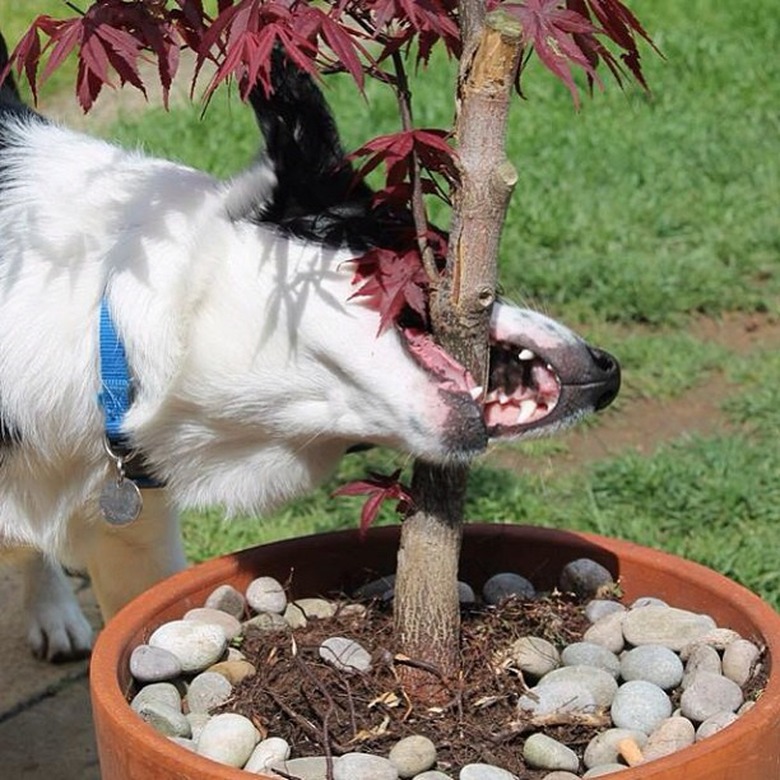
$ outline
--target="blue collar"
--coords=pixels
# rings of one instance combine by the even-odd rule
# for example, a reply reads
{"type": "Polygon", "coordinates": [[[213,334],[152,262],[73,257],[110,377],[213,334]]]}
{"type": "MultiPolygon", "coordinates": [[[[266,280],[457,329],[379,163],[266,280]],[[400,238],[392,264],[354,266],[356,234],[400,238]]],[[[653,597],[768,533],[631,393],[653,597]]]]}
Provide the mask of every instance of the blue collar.
{"type": "Polygon", "coordinates": [[[142,458],[134,453],[127,438],[122,429],[125,417],[130,408],[132,401],[133,384],[123,342],[119,336],[110,312],[107,298],[104,296],[101,301],[99,331],[100,382],[101,388],[98,394],[98,402],[104,413],[105,435],[108,447],[112,454],[122,460],[128,471],[127,477],[142,488],[162,486],[160,482],[149,474],[142,458]]]}
{"type": "Polygon", "coordinates": [[[126,439],[122,431],[122,424],[131,404],[132,381],[130,375],[124,346],[118,334],[110,312],[107,298],[104,296],[101,301],[100,318],[100,372],[101,390],[98,396],[99,402],[103,410],[105,419],[105,433],[111,447],[126,445],[126,439]]]}

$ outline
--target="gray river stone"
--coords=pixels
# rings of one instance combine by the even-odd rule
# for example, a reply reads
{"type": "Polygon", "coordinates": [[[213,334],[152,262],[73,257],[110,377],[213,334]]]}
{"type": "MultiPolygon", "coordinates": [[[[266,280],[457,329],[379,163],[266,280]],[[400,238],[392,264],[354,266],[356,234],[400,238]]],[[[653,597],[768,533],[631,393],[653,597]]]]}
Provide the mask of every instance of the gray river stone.
{"type": "Polygon", "coordinates": [[[140,705],[136,710],[139,716],[157,731],[166,736],[189,738],[192,734],[189,722],[181,711],[160,702],[149,701],[140,705]]]}
{"type": "Polygon", "coordinates": [[[537,716],[547,715],[553,713],[578,712],[593,712],[598,708],[594,695],[586,686],[578,682],[562,681],[560,682],[550,682],[543,686],[536,686],[530,689],[527,694],[520,696],[517,703],[517,709],[537,716]]]}
{"type": "Polygon", "coordinates": [[[345,753],[334,762],[333,780],[398,780],[399,775],[395,766],[388,759],[366,753],[345,753]]]}
{"type": "Polygon", "coordinates": [[[613,612],[603,617],[589,627],[583,635],[583,641],[600,645],[615,653],[619,653],[624,649],[625,641],[623,630],[623,624],[628,612],[613,612]]]}
{"type": "Polygon", "coordinates": [[[610,706],[618,689],[618,685],[615,679],[609,672],[594,666],[577,665],[558,668],[545,675],[537,684],[536,690],[552,684],[579,685],[587,689],[592,695],[598,707],[606,708],[610,706]]]}
{"type": "Polygon", "coordinates": [[[493,765],[485,763],[472,763],[464,766],[460,771],[458,776],[458,780],[517,780],[517,777],[509,771],[493,765]]]}
{"type": "Polygon", "coordinates": [[[601,645],[590,642],[576,642],[565,647],[561,652],[561,661],[564,666],[586,665],[602,669],[616,678],[620,671],[620,661],[616,654],[601,645]]]}
{"type": "Polygon", "coordinates": [[[389,753],[388,758],[395,767],[400,778],[412,778],[419,774],[432,768],[436,764],[437,754],[435,745],[429,738],[422,735],[411,735],[400,740],[393,746],[389,753]]]}
{"type": "Polygon", "coordinates": [[[231,585],[227,584],[223,584],[214,589],[205,600],[204,607],[217,609],[231,615],[241,621],[245,615],[246,609],[246,600],[243,594],[231,585]]]}
{"type": "Polygon", "coordinates": [[[722,665],[722,674],[742,687],[750,678],[761,655],[760,649],[752,642],[740,638],[729,644],[723,652],[722,665]]]}
{"type": "Polygon", "coordinates": [[[715,622],[711,617],[672,607],[652,605],[633,609],[628,611],[623,622],[623,633],[626,641],[635,646],[650,644],[661,645],[675,651],[679,651],[688,644],[696,640],[715,627],[715,622]]]}
{"type": "Polygon", "coordinates": [[[556,647],[550,642],[540,637],[530,636],[524,636],[515,640],[506,651],[505,660],[511,662],[512,666],[518,668],[525,674],[538,678],[542,677],[560,665],[560,656],[556,647]]]}
{"type": "Polygon", "coordinates": [[[583,756],[583,763],[589,769],[593,767],[608,764],[618,763],[619,753],[618,746],[620,742],[626,739],[633,739],[641,749],[647,741],[647,735],[643,732],[634,729],[612,728],[598,734],[592,738],[586,747],[583,756]]]}
{"type": "Polygon", "coordinates": [[[356,641],[343,637],[330,637],[322,642],[319,648],[319,654],[322,659],[333,666],[343,671],[352,672],[367,672],[371,667],[371,655],[356,641]]]}
{"type": "Polygon", "coordinates": [[[642,680],[628,681],[619,687],[611,707],[611,715],[615,727],[639,730],[649,735],[662,721],[670,716],[672,711],[671,701],[666,693],[656,685],[642,680]]]}
{"type": "Polygon", "coordinates": [[[679,685],[683,677],[683,663],[673,651],[661,645],[642,645],[624,653],[620,661],[620,675],[624,681],[637,680],[644,680],[652,683],[665,690],[669,690],[679,685]]]}
{"type": "Polygon", "coordinates": [[[215,609],[203,607],[189,609],[184,615],[182,619],[187,620],[216,625],[220,626],[224,632],[228,643],[241,633],[241,622],[236,618],[223,611],[215,609]]]}
{"type": "Polygon", "coordinates": [[[584,612],[586,617],[590,623],[594,623],[609,614],[616,612],[626,612],[626,607],[619,602],[607,599],[593,599],[585,605],[584,612]]]}
{"type": "Polygon", "coordinates": [[[179,711],[182,711],[182,698],[178,688],[173,683],[167,682],[159,682],[144,685],[133,698],[130,703],[131,709],[137,712],[142,705],[151,702],[159,703],[179,711]]]}
{"type": "Polygon", "coordinates": [[[209,712],[227,701],[232,694],[233,686],[224,676],[216,672],[206,671],[194,677],[190,683],[187,692],[187,706],[190,712],[209,712]]]}
{"type": "Polygon", "coordinates": [[[700,672],[683,692],[680,701],[680,709],[683,715],[696,722],[702,722],[719,712],[726,711],[734,712],[742,705],[744,697],[741,688],[733,681],[725,677],[705,672],[700,672]]]}
{"type": "Polygon", "coordinates": [[[527,599],[534,598],[536,594],[535,588],[530,581],[518,574],[510,572],[503,572],[492,576],[485,583],[482,590],[482,594],[485,602],[495,606],[511,596],[527,599]]]}
{"type": "Polygon", "coordinates": [[[528,765],[533,768],[540,769],[576,771],[579,767],[579,760],[577,754],[566,745],[542,733],[538,732],[529,736],[525,741],[523,749],[523,757],[528,765]]]}
{"type": "Polygon", "coordinates": [[[735,722],[739,716],[735,713],[726,711],[716,713],[708,718],[700,724],[696,731],[695,737],[696,741],[709,737],[735,722]]]}
{"type": "Polygon", "coordinates": [[[691,721],[687,717],[675,716],[664,720],[649,736],[643,751],[644,760],[650,761],[669,755],[693,744],[695,737],[695,729],[691,721]]]}
{"type": "Polygon", "coordinates": [[[131,654],[129,664],[131,674],[139,683],[150,683],[171,680],[176,678],[182,673],[181,664],[177,656],[165,649],[142,644],[135,647],[131,654]]]}

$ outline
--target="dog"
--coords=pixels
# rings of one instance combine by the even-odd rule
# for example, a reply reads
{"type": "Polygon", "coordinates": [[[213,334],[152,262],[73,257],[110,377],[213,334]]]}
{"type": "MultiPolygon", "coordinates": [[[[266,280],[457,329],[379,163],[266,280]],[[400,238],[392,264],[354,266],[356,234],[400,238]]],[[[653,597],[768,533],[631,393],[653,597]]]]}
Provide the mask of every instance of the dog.
{"type": "Polygon", "coordinates": [[[93,637],[60,567],[88,570],[104,620],[149,586],[186,566],[176,509],[222,505],[229,511],[263,512],[320,484],[352,447],[382,445],[433,463],[466,462],[484,450],[490,440],[538,435],[564,426],[611,403],[621,382],[618,362],[544,315],[499,301],[491,312],[491,387],[479,388],[420,330],[379,327],[379,313],[354,293],[356,260],[371,247],[382,246],[393,230],[365,184],[356,184],[325,100],[311,78],[283,64],[276,68],[271,95],[256,88],[249,98],[266,143],[254,164],[228,182],[168,160],[154,159],[61,127],[24,105],[11,78],[0,89],[0,542],[25,549],[30,648],[40,657],[58,661],[88,654],[93,637]],[[116,420],[111,378],[103,365],[118,356],[127,402],[116,420]]]}

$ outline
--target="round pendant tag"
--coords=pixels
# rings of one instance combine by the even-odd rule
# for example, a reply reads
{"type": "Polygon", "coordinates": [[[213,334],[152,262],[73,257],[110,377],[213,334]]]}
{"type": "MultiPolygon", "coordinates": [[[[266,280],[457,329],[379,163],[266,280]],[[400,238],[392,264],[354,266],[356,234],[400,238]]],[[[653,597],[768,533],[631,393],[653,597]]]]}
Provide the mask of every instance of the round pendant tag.
{"type": "Polygon", "coordinates": [[[104,485],[99,500],[99,505],[105,520],[112,525],[121,526],[131,523],[137,519],[141,511],[143,502],[141,492],[135,483],[127,479],[116,480],[112,478],[107,480],[104,485]]]}

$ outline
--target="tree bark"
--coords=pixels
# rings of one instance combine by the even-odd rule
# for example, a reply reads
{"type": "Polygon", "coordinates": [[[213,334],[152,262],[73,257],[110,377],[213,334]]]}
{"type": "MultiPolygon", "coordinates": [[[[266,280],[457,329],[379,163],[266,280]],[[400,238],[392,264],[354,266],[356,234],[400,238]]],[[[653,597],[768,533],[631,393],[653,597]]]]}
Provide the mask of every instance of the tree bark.
{"type": "MultiPolygon", "coordinates": [[[[501,11],[483,14],[483,3],[461,3],[461,18],[468,21],[458,82],[456,137],[461,183],[453,195],[454,208],[446,269],[431,295],[431,314],[434,336],[446,350],[468,368],[481,386],[487,387],[489,318],[496,288],[498,248],[507,205],[517,176],[505,153],[506,123],[510,96],[521,53],[520,25],[501,11]]],[[[401,653],[413,662],[400,668],[403,684],[410,699],[430,705],[446,701],[460,670],[460,625],[457,578],[468,470],[467,465],[439,466],[416,462],[411,485],[416,507],[403,523],[395,589],[395,627],[401,653]]]]}

